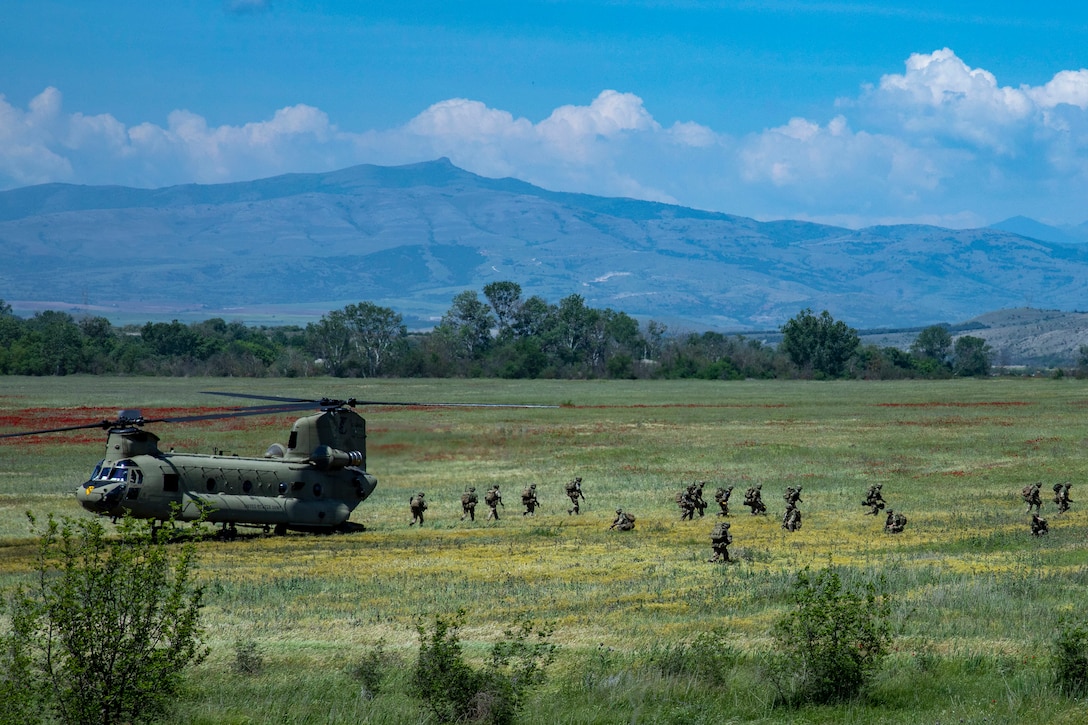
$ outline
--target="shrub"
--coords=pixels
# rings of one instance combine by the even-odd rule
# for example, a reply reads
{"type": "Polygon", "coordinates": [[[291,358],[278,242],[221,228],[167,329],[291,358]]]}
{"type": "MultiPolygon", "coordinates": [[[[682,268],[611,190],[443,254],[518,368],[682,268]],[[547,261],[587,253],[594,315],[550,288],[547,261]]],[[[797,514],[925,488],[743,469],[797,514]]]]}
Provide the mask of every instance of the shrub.
{"type": "Polygon", "coordinates": [[[465,662],[459,636],[466,614],[464,610],[460,610],[452,617],[436,616],[433,628],[429,630],[421,623],[416,626],[420,641],[419,655],[413,675],[413,693],[440,722],[474,722],[502,724],[512,723],[523,704],[528,691],[543,681],[546,669],[554,659],[555,645],[548,642],[553,630],[549,624],[537,629],[528,621],[521,623],[517,629],[504,631],[504,638],[493,646],[487,662],[482,669],[476,669],[465,662]]]}
{"type": "Polygon", "coordinates": [[[246,675],[256,675],[262,670],[264,662],[263,652],[257,643],[252,640],[237,640],[234,645],[234,651],[235,657],[232,668],[235,673],[246,675]]]}
{"type": "Polygon", "coordinates": [[[1053,643],[1053,656],[1055,668],[1055,679],[1058,689],[1067,696],[1076,697],[1088,695],[1088,625],[1084,622],[1062,622],[1053,643]]]}
{"type": "Polygon", "coordinates": [[[687,676],[712,685],[724,685],[740,657],[739,653],[729,644],[723,631],[717,630],[709,632],[702,632],[689,641],[683,641],[654,646],[650,652],[650,661],[664,676],[687,676]]]}
{"type": "MultiPolygon", "coordinates": [[[[828,567],[810,578],[807,569],[797,574],[793,586],[793,608],[776,623],[773,634],[777,651],[768,668],[769,679],[778,690],[779,698],[789,703],[800,702],[826,703],[844,700],[857,696],[879,668],[890,641],[888,623],[890,607],[886,596],[877,596],[877,588],[872,581],[865,585],[863,593],[844,591],[840,576],[835,569],[828,567]]],[[[886,586],[882,576],[879,581],[882,593],[886,586]]]]}
{"type": "Polygon", "coordinates": [[[16,589],[10,596],[11,628],[0,636],[17,673],[28,678],[29,691],[42,707],[52,710],[61,722],[87,724],[147,721],[165,712],[179,691],[184,668],[206,657],[198,615],[202,605],[203,589],[193,585],[193,545],[184,543],[179,550],[154,542],[152,523],[122,519],[117,528],[120,537],[108,538],[100,519],[55,521],[51,516],[40,543],[34,585],[16,589]]]}

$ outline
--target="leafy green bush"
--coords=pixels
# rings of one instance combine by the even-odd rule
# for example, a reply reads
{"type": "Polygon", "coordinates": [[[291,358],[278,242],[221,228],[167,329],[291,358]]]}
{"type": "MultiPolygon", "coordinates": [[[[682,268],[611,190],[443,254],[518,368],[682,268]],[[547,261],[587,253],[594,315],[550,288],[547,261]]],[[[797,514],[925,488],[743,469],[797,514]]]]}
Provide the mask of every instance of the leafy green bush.
{"type": "Polygon", "coordinates": [[[99,519],[55,521],[51,516],[40,542],[34,585],[15,589],[10,595],[10,629],[0,634],[10,672],[27,679],[27,693],[17,705],[32,697],[40,709],[51,710],[62,723],[90,724],[146,721],[165,713],[179,691],[184,669],[206,657],[199,617],[204,590],[193,584],[194,553],[191,544],[167,547],[154,541],[152,523],[122,519],[117,528],[119,537],[107,538],[104,526],[99,519]]]}
{"type": "Polygon", "coordinates": [[[419,655],[413,677],[413,693],[440,722],[476,722],[503,725],[513,722],[529,690],[544,681],[545,669],[554,661],[555,646],[547,641],[553,632],[550,624],[537,628],[527,621],[521,623],[516,630],[505,630],[503,639],[492,646],[490,656],[482,669],[476,669],[465,662],[459,635],[467,613],[460,609],[452,618],[436,616],[433,628],[429,630],[421,623],[416,627],[420,638],[419,655]]]}
{"type": "MultiPolygon", "coordinates": [[[[792,590],[793,608],[776,623],[773,633],[777,655],[772,657],[768,670],[769,679],[777,689],[780,700],[790,703],[803,702],[826,703],[844,700],[857,696],[879,668],[890,642],[889,626],[890,606],[886,596],[878,596],[876,584],[869,581],[862,592],[844,591],[840,575],[829,566],[810,578],[807,569],[797,574],[792,590]]],[[[881,576],[880,589],[885,590],[885,582],[881,576]]]]}
{"type": "Polygon", "coordinates": [[[724,632],[718,629],[710,632],[702,632],[692,639],[655,646],[650,651],[650,661],[664,676],[687,676],[712,685],[723,685],[728,681],[729,675],[738,662],[740,655],[728,642],[724,632]]]}
{"type": "Polygon", "coordinates": [[[1073,623],[1062,622],[1053,643],[1053,655],[1055,667],[1055,680],[1060,691],[1067,696],[1080,697],[1088,694],[1088,624],[1082,621],[1073,623]]]}

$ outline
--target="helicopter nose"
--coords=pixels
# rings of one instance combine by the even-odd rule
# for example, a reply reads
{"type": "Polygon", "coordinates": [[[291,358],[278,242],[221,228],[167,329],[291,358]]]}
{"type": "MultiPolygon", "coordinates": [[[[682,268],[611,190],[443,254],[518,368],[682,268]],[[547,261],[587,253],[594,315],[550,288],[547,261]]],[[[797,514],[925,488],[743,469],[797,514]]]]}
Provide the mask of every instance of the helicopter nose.
{"type": "Polygon", "coordinates": [[[95,513],[105,513],[118,506],[120,502],[126,487],[123,482],[99,484],[89,481],[83,485],[76,491],[77,499],[84,508],[95,513]]]}

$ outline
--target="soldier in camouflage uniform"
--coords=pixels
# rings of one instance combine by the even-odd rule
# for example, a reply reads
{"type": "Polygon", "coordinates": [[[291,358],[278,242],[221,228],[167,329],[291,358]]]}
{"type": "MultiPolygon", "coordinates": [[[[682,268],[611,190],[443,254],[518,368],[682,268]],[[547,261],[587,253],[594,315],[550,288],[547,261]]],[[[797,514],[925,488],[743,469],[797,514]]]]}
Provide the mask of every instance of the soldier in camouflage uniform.
{"type": "Polygon", "coordinates": [[[1031,524],[1031,534],[1036,537],[1048,534],[1048,522],[1037,513],[1032,515],[1031,524]]]}
{"type": "Polygon", "coordinates": [[[586,500],[581,489],[582,477],[577,477],[566,484],[565,488],[566,492],[572,503],[572,507],[568,511],[568,515],[575,514],[580,514],[579,504],[579,500],[586,500]]]}
{"type": "Polygon", "coordinates": [[[1021,492],[1022,499],[1026,502],[1027,506],[1026,513],[1030,513],[1034,507],[1036,513],[1040,513],[1041,503],[1040,491],[1041,487],[1040,483],[1026,485],[1021,492]]]}
{"type": "Polygon", "coordinates": [[[1061,495],[1059,505],[1059,513],[1064,513],[1070,509],[1071,500],[1070,495],[1071,483],[1067,483],[1064,484],[1061,495]]]}
{"type": "Polygon", "coordinates": [[[907,521],[905,515],[896,512],[892,509],[887,509],[887,516],[884,528],[885,533],[900,533],[905,529],[905,525],[907,521]]]}
{"type": "Polygon", "coordinates": [[[748,488],[745,493],[744,501],[744,505],[750,507],[752,515],[766,514],[766,507],[761,498],[761,483],[748,488]]]}
{"type": "Polygon", "coordinates": [[[411,526],[418,522],[421,526],[424,522],[424,512],[427,508],[424,498],[424,493],[420,492],[415,496],[411,497],[410,502],[410,508],[413,518],[410,524],[411,526]]]}
{"type": "Polygon", "coordinates": [[[685,489],[681,490],[676,497],[676,501],[680,509],[681,515],[681,520],[692,520],[696,507],[694,495],[694,485],[690,485],[685,489]]]}
{"type": "Polygon", "coordinates": [[[522,503],[526,510],[523,513],[523,515],[534,516],[536,508],[539,504],[536,492],[537,486],[535,483],[523,489],[521,496],[522,503]]]}
{"type": "Polygon", "coordinates": [[[885,501],[881,494],[882,484],[870,484],[866,497],[862,504],[871,508],[865,515],[877,515],[885,506],[885,501]]]}
{"type": "Polygon", "coordinates": [[[474,522],[474,513],[478,498],[475,487],[470,487],[461,495],[461,501],[463,512],[460,520],[463,521],[467,517],[474,522]]]}
{"type": "Polygon", "coordinates": [[[703,493],[705,485],[705,482],[701,481],[694,486],[693,490],[692,501],[695,509],[700,517],[704,516],[707,507],[707,503],[704,498],[703,493]]]}
{"type": "Polygon", "coordinates": [[[802,487],[798,486],[797,489],[791,486],[786,489],[783,497],[787,504],[787,507],[794,506],[803,501],[800,499],[802,487]]]}
{"type": "Polygon", "coordinates": [[[801,513],[799,508],[794,504],[788,504],[787,508],[784,514],[782,522],[782,528],[792,532],[801,529],[801,513]]]}
{"type": "Polygon", "coordinates": [[[628,531],[633,529],[635,524],[635,516],[625,512],[621,509],[616,509],[616,516],[608,530],[616,529],[622,531],[628,531]]]}
{"type": "Polygon", "coordinates": [[[728,502],[732,491],[734,487],[730,486],[727,488],[719,487],[715,493],[715,501],[719,504],[720,510],[717,516],[728,516],[729,514],[728,502]]]}
{"type": "Polygon", "coordinates": [[[716,524],[711,533],[711,541],[714,556],[707,561],[711,562],[730,562],[728,547],[732,542],[732,537],[729,532],[730,524],[723,521],[716,524]]]}
{"type": "Polygon", "coordinates": [[[498,484],[493,484],[491,488],[485,495],[485,502],[489,508],[488,521],[495,520],[499,520],[499,516],[496,508],[501,505],[504,507],[500,493],[498,484]]]}

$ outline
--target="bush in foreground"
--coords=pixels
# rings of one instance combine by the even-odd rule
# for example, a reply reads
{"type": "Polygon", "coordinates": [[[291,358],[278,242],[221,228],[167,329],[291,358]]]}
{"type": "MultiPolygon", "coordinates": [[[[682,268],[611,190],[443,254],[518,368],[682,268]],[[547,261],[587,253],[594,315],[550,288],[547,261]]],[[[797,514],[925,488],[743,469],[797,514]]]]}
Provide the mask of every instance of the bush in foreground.
{"type": "Polygon", "coordinates": [[[151,523],[123,519],[118,526],[119,537],[108,538],[101,520],[50,519],[40,541],[34,584],[16,589],[7,597],[10,615],[8,628],[0,634],[1,696],[14,707],[5,707],[0,719],[28,723],[40,720],[42,711],[52,711],[61,722],[87,725],[146,721],[165,713],[180,689],[184,668],[202,661],[206,654],[199,617],[204,590],[193,583],[194,553],[190,543],[177,549],[155,542],[151,523]]]}
{"type": "MultiPolygon", "coordinates": [[[[878,596],[876,584],[868,581],[862,592],[845,591],[837,570],[829,567],[810,577],[807,569],[797,574],[792,590],[793,608],[776,623],[773,634],[777,651],[768,668],[768,675],[782,701],[789,703],[807,702],[820,704],[841,701],[857,696],[877,672],[890,642],[889,626],[890,606],[885,595],[878,596]]],[[[885,589],[882,577],[879,584],[885,589]]]]}

